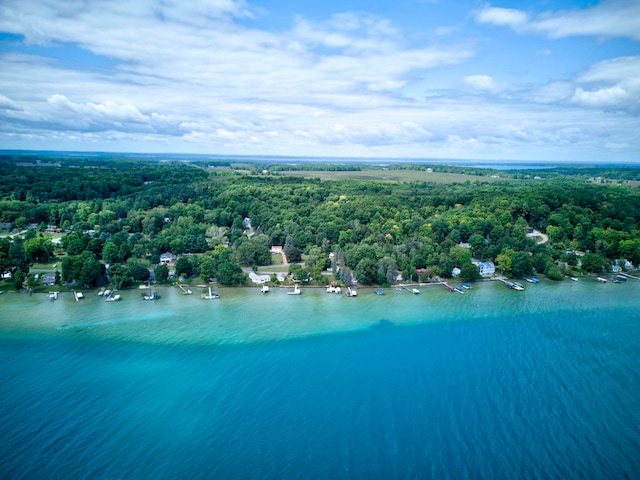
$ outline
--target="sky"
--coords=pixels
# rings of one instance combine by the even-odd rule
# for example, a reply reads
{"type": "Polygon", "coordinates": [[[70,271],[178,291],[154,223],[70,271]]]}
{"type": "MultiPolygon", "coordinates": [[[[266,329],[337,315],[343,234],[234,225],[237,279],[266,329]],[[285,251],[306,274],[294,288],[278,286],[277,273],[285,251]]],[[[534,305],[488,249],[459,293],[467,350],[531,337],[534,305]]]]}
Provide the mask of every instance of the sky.
{"type": "Polygon", "coordinates": [[[326,0],[319,2],[279,0],[0,0],[0,149],[297,156],[392,157],[548,161],[640,162],[640,0],[535,0],[530,2],[458,0],[326,0]]]}

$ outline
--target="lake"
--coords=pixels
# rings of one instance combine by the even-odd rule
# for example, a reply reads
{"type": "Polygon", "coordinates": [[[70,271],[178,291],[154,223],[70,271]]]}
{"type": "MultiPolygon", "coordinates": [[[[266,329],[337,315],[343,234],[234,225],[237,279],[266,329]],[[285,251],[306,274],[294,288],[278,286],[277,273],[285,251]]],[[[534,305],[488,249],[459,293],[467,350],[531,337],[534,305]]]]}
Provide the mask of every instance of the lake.
{"type": "Polygon", "coordinates": [[[0,294],[0,393],[0,477],[15,479],[52,478],[130,479],[153,478],[328,478],[398,479],[415,478],[637,478],[640,463],[640,281],[601,284],[586,279],[576,282],[525,284],[524,292],[511,291],[498,282],[479,283],[462,295],[448,292],[441,286],[421,287],[419,295],[387,288],[383,297],[363,288],[355,299],[327,293],[322,289],[303,289],[302,296],[287,295],[287,289],[273,289],[267,296],[252,288],[218,289],[219,300],[201,300],[199,289],[187,297],[175,288],[160,289],[161,300],[141,301],[140,291],[122,291],[122,301],[110,303],[90,292],[79,303],[67,292],[52,302],[44,295],[0,294]]]}

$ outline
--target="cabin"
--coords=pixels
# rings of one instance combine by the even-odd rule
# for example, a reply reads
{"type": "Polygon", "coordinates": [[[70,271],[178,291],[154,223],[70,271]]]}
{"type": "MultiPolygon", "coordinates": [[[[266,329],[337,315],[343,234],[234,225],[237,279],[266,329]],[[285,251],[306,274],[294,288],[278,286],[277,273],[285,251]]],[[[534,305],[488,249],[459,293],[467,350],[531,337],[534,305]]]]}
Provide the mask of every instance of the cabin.
{"type": "Polygon", "coordinates": [[[260,275],[254,272],[250,272],[249,274],[249,278],[251,279],[253,283],[258,284],[263,284],[269,282],[271,279],[270,275],[260,275]]]}
{"type": "Polygon", "coordinates": [[[495,265],[492,261],[489,261],[485,262],[480,262],[478,265],[479,271],[481,276],[483,277],[487,277],[495,274],[495,265]]]}

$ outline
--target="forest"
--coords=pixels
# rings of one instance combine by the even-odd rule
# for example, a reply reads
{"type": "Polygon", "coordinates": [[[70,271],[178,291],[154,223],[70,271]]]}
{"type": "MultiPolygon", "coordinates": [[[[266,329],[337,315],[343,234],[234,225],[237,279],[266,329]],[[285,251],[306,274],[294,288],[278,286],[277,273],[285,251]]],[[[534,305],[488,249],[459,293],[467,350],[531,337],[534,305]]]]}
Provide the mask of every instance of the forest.
{"type": "MultiPolygon", "coordinates": [[[[515,278],[538,274],[555,281],[574,275],[603,274],[617,264],[640,264],[640,192],[631,182],[638,179],[638,170],[619,168],[574,169],[566,167],[544,170],[498,172],[441,165],[399,165],[388,167],[456,173],[455,182],[421,181],[388,182],[353,178],[326,179],[291,177],[283,174],[299,167],[260,163],[236,169],[231,162],[152,161],[147,159],[16,156],[0,156],[0,273],[17,289],[39,287],[34,265],[56,265],[56,283],[92,287],[109,283],[120,289],[150,280],[168,282],[170,272],[199,283],[214,279],[222,285],[244,285],[247,281],[246,273],[272,264],[271,246],[283,246],[293,280],[322,285],[334,280],[343,284],[386,285],[400,281],[431,281],[449,278],[456,267],[465,282],[479,279],[478,267],[471,260],[494,261],[498,273],[515,278]],[[160,257],[169,251],[177,261],[169,266],[160,263],[160,257]],[[547,235],[548,241],[526,235],[533,230],[547,235]]],[[[317,165],[306,170],[350,172],[381,167],[317,165]]]]}

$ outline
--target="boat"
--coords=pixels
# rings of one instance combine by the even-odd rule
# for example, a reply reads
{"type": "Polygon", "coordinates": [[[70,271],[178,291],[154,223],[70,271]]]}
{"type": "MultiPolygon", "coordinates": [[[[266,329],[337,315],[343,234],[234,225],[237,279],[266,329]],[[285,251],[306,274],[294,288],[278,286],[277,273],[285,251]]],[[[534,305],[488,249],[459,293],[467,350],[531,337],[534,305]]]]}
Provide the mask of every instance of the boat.
{"type": "Polygon", "coordinates": [[[532,283],[534,283],[533,279],[531,278],[524,277],[526,278],[524,278],[527,282],[532,283]]]}
{"type": "Polygon", "coordinates": [[[84,298],[84,296],[82,292],[78,292],[74,290],[73,289],[74,296],[76,301],[79,301],[84,298]]]}
{"type": "Polygon", "coordinates": [[[212,292],[212,291],[211,287],[208,287],[208,294],[203,294],[200,296],[204,299],[208,300],[217,299],[219,298],[219,294],[212,292]]]}
{"type": "Polygon", "coordinates": [[[103,289],[102,289],[98,292],[98,296],[103,296],[105,294],[105,290],[103,289]]]}
{"type": "Polygon", "coordinates": [[[270,290],[269,286],[265,285],[264,284],[261,288],[261,293],[266,294],[267,292],[268,294],[270,290]]]}
{"type": "Polygon", "coordinates": [[[294,285],[294,290],[286,293],[288,293],[288,295],[299,295],[301,294],[301,290],[299,286],[300,285],[296,285],[298,284],[294,285]]]}
{"type": "Polygon", "coordinates": [[[540,280],[539,279],[535,277],[531,277],[531,279],[534,284],[536,283],[540,283],[540,280]]]}
{"type": "Polygon", "coordinates": [[[597,277],[597,280],[601,283],[606,283],[607,281],[608,280],[602,277],[597,277]]]}
{"type": "Polygon", "coordinates": [[[572,277],[574,276],[570,277],[571,280],[575,282],[579,281],[578,280],[578,278],[576,277],[572,277]]]}
{"type": "Polygon", "coordinates": [[[464,293],[461,286],[456,285],[454,288],[454,289],[457,293],[464,294],[464,293]]]}
{"type": "Polygon", "coordinates": [[[466,289],[470,289],[472,288],[471,285],[467,284],[468,283],[463,283],[462,286],[462,288],[466,289]]]}
{"type": "Polygon", "coordinates": [[[355,288],[348,287],[347,289],[346,296],[349,297],[355,297],[357,296],[357,292],[356,292],[355,288]]]}
{"type": "Polygon", "coordinates": [[[505,281],[504,284],[509,288],[519,291],[524,290],[521,284],[515,282],[505,281]]]}
{"type": "Polygon", "coordinates": [[[141,295],[143,300],[155,300],[160,299],[160,295],[156,292],[151,292],[147,293],[142,293],[141,295]]]}
{"type": "Polygon", "coordinates": [[[375,293],[378,295],[384,295],[384,290],[380,289],[377,289],[375,293]]]}
{"type": "Polygon", "coordinates": [[[59,292],[50,292],[49,295],[49,299],[52,300],[57,300],[58,298],[59,292]]]}
{"type": "Polygon", "coordinates": [[[335,293],[340,294],[341,292],[341,288],[342,287],[329,285],[326,290],[328,294],[329,293],[335,293]]]}
{"type": "Polygon", "coordinates": [[[450,285],[446,283],[444,283],[445,288],[446,287],[448,291],[452,292],[456,289],[450,285]]]}
{"type": "Polygon", "coordinates": [[[121,298],[122,297],[118,294],[110,296],[104,301],[108,302],[112,302],[119,301],[121,298]]]}
{"type": "Polygon", "coordinates": [[[416,289],[417,288],[412,288],[411,291],[411,293],[416,294],[420,294],[420,290],[416,289]]]}

